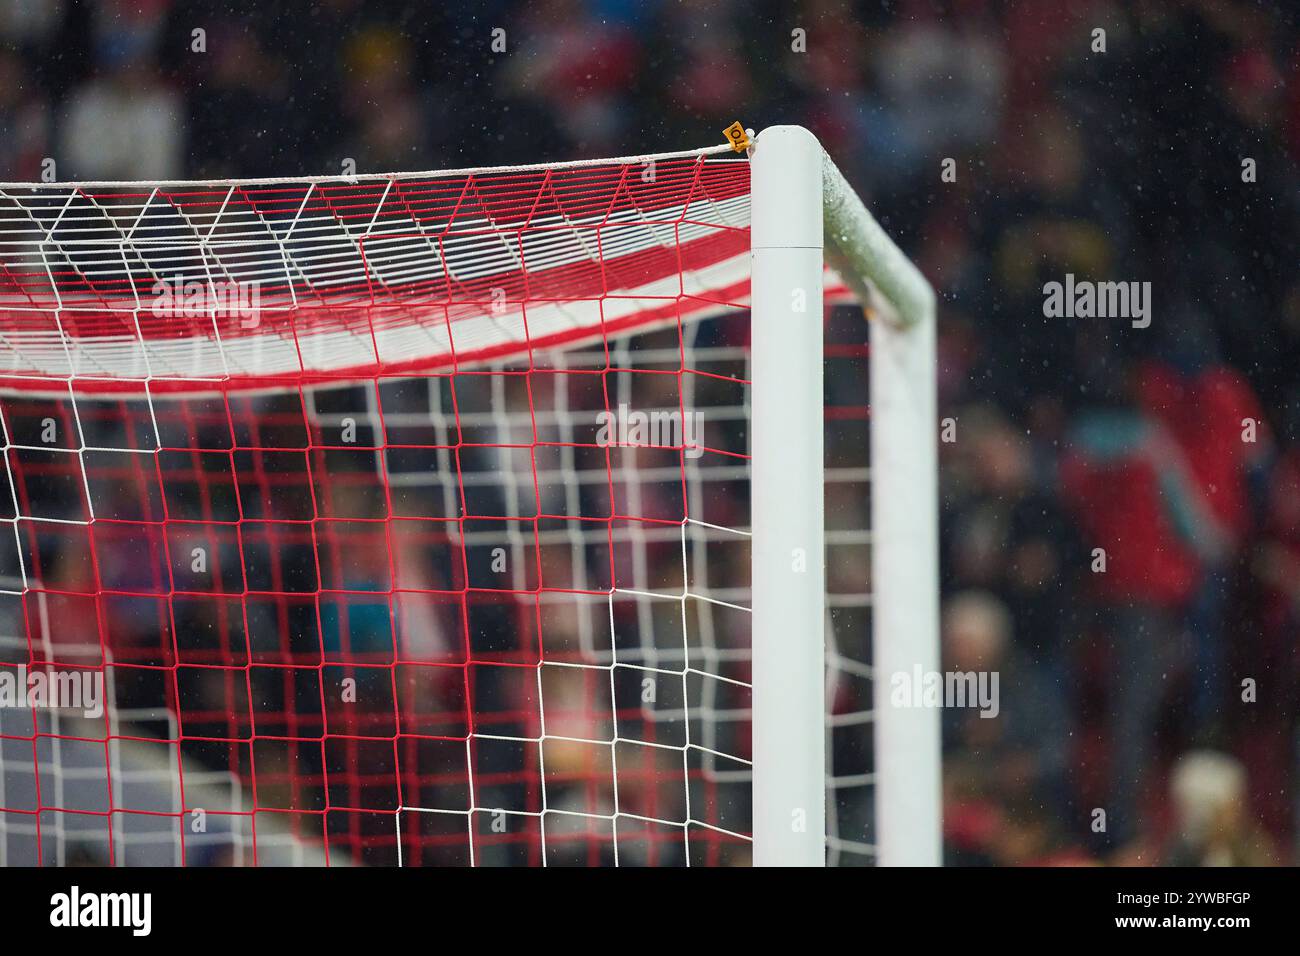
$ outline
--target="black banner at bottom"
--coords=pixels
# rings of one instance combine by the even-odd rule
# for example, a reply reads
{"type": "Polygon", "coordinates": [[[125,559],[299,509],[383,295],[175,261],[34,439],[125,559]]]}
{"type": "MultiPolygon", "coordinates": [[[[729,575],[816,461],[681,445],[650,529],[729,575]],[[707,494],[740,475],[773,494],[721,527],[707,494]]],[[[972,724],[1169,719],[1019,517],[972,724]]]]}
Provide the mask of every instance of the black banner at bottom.
{"type": "Polygon", "coordinates": [[[992,934],[1049,933],[1062,938],[1104,935],[1198,934],[1225,942],[1252,930],[1285,931],[1295,922],[1295,870],[1080,869],[810,870],[415,870],[111,870],[83,869],[0,870],[0,893],[12,939],[39,933],[94,935],[126,943],[266,943],[272,938],[294,943],[447,944],[463,934],[497,945],[508,939],[571,938],[576,929],[591,943],[608,936],[611,921],[625,940],[733,939],[751,929],[767,934],[777,927],[860,934],[863,940],[918,933],[929,943],[945,939],[987,942],[992,934]]]}

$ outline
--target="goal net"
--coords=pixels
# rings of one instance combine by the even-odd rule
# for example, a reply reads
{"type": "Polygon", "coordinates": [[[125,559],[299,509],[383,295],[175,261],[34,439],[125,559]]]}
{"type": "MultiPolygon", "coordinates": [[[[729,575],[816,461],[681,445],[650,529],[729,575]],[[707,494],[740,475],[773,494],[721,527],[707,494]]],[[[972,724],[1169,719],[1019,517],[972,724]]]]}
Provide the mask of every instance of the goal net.
{"type": "Polygon", "coordinates": [[[756,189],[783,149],[781,127],[759,136],[752,159],[717,150],[572,164],[336,179],[0,186],[0,414],[6,471],[0,493],[0,864],[672,865],[923,862],[937,850],[934,716],[884,710],[880,667],[933,666],[933,464],[931,395],[923,283],[875,226],[806,132],[790,137],[816,200],[801,216],[840,230],[840,275],[826,272],[826,290],[874,295],[880,313],[870,334],[859,310],[822,308],[822,249],[788,275],[759,249],[760,216],[785,215],[756,189]],[[889,420],[910,447],[892,474],[904,520],[882,518],[879,436],[889,420]],[[802,334],[815,353],[777,355],[787,334],[802,334]],[[787,514],[804,521],[794,548],[778,536],[787,514]],[[891,625],[880,588],[898,582],[891,625]],[[883,533],[901,540],[895,556],[882,555],[883,533]]]}

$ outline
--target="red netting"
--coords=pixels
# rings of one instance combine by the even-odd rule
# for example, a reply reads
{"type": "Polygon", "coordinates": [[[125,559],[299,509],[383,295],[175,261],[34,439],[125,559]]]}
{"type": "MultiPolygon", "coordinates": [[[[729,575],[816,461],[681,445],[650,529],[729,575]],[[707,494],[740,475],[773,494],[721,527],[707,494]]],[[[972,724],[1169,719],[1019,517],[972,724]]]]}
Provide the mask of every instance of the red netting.
{"type": "MultiPolygon", "coordinates": [[[[98,716],[33,706],[0,707],[0,862],[155,864],[729,864],[747,860],[749,823],[748,278],[747,168],[743,162],[661,161],[655,183],[641,183],[641,164],[356,186],[114,192],[65,194],[81,217],[93,206],[136,209],[132,252],[116,273],[97,244],[85,257],[46,210],[43,229],[60,248],[43,285],[31,254],[4,256],[4,289],[34,307],[0,310],[0,355],[17,391],[0,397],[8,488],[0,503],[0,674],[97,674],[107,697],[98,716]],[[123,306],[141,291],[152,236],[181,269],[206,222],[202,255],[238,275],[237,249],[258,250],[250,224],[260,217],[288,255],[295,212],[329,218],[291,279],[262,287],[270,317],[244,328],[236,315],[166,321],[123,306]],[[190,222],[190,232],[144,228],[158,203],[190,222]],[[193,353],[201,374],[159,375],[159,363],[193,353]],[[406,244],[412,221],[421,223],[421,245],[406,244]],[[303,342],[326,341],[313,365],[303,342]]],[[[845,365],[828,397],[828,546],[835,633],[832,655],[833,854],[869,855],[865,327],[857,317],[829,335],[828,361],[845,365]]],[[[114,212],[81,239],[123,226],[114,212]]]]}
{"type": "Polygon", "coordinates": [[[0,187],[0,327],[7,333],[2,372],[10,388],[50,389],[75,376],[86,390],[204,391],[214,388],[274,386],[426,370],[581,341],[706,311],[747,293],[748,163],[699,158],[372,180],[257,184],[0,187]]]}

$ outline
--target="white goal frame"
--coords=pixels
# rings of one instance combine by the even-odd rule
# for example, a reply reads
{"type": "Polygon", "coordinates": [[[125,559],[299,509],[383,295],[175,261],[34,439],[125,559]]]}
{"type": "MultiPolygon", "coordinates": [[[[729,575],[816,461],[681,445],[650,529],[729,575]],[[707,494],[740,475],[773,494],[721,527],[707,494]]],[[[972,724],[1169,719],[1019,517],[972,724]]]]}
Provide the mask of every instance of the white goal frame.
{"type": "Polygon", "coordinates": [[[824,740],[826,604],[824,520],[822,295],[823,269],[827,255],[875,315],[870,335],[872,605],[877,862],[882,865],[938,865],[940,861],[940,723],[937,709],[891,707],[888,697],[890,676],[939,671],[935,310],[933,289],[872,217],[812,134],[802,127],[780,126],[763,130],[752,148],[752,349],[754,370],[752,443],[753,735],[754,864],[824,866],[826,770],[824,740]]]}

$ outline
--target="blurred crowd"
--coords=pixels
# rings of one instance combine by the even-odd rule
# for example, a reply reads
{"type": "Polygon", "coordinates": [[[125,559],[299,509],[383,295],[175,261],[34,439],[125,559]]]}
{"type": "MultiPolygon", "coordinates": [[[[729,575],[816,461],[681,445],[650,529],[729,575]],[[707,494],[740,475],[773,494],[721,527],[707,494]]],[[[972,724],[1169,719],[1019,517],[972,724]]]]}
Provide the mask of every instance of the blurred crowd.
{"type": "Polygon", "coordinates": [[[810,126],[940,292],[940,414],[954,424],[941,450],[944,667],[1000,672],[1000,715],[945,711],[945,827],[951,863],[1261,863],[1295,861],[1300,772],[1300,271],[1300,28],[1289,4],[1222,0],[907,0],[891,4],[846,0],[543,0],[437,4],[327,0],[308,5],[181,4],[168,0],[0,0],[0,181],[39,180],[53,157],[58,180],[208,177],[408,170],[628,154],[714,143],[736,118],[756,128],[791,121],[810,126]],[[1152,322],[1044,316],[1043,285],[1067,278],[1151,282],[1152,322]]]}

